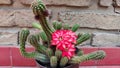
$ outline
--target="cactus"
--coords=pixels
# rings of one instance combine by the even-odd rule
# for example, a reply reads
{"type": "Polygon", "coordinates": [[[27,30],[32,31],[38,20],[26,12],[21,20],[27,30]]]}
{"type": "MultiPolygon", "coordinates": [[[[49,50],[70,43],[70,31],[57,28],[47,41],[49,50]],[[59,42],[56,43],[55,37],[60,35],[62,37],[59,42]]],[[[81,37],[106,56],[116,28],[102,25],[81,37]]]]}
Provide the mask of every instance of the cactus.
{"type": "Polygon", "coordinates": [[[78,64],[85,61],[92,60],[96,60],[103,59],[105,56],[105,52],[103,51],[98,51],[86,54],[84,54],[82,50],[78,49],[76,45],[78,45],[85,41],[89,39],[91,35],[87,33],[85,34],[81,34],[80,32],[77,36],[74,32],[79,28],[79,25],[77,24],[73,25],[73,26],[71,29],[68,24],[62,25],[62,23],[60,22],[53,22],[53,27],[51,27],[50,27],[46,18],[49,14],[47,9],[43,3],[42,4],[41,0],[35,0],[32,4],[32,6],[31,6],[33,10],[34,16],[35,14],[35,19],[39,21],[40,24],[34,23],[32,24],[34,28],[41,29],[42,29],[42,32],[38,33],[40,34],[29,35],[30,33],[28,29],[24,29],[20,31],[20,36],[19,34],[20,40],[20,51],[23,56],[28,58],[32,58],[37,60],[46,65],[51,66],[50,68],[63,68],[67,66],[67,65],[78,64]],[[27,40],[35,49],[35,51],[31,52],[26,52],[26,46],[25,48],[26,42],[27,40]],[[53,30],[52,28],[53,28],[55,29],[53,30]],[[60,33],[58,32],[61,31],[60,33]],[[59,33],[54,33],[57,32],[59,33]],[[57,37],[59,38],[56,38],[57,37]],[[43,40],[40,40],[41,39],[43,40]],[[54,43],[51,43],[52,42],[54,43]]]}
{"type": "Polygon", "coordinates": [[[36,37],[39,37],[35,35],[31,35],[28,37],[28,41],[34,48],[35,46],[35,49],[41,53],[45,53],[44,54],[46,53],[46,49],[48,49],[46,47],[40,44],[38,38],[36,37]]]}
{"type": "Polygon", "coordinates": [[[29,34],[29,30],[28,29],[24,29],[20,31],[20,51],[23,56],[29,58],[34,58],[38,60],[39,60],[44,63],[48,63],[49,61],[49,59],[47,58],[48,57],[42,54],[37,52],[33,52],[27,53],[25,50],[25,43],[29,34]]]}
{"type": "Polygon", "coordinates": [[[85,61],[92,60],[93,59],[94,60],[98,59],[96,60],[101,59],[103,59],[105,56],[105,52],[103,51],[98,51],[94,52],[80,56],[75,56],[71,59],[69,63],[77,64],[85,61]]]}
{"type": "Polygon", "coordinates": [[[79,49],[77,53],[77,56],[80,56],[84,54],[84,52],[83,51],[79,49]]]}
{"type": "Polygon", "coordinates": [[[56,30],[60,30],[62,27],[62,23],[60,22],[54,21],[53,24],[54,29],[56,30]]]}
{"type": "Polygon", "coordinates": [[[32,23],[32,25],[33,27],[38,29],[41,30],[42,30],[42,28],[40,24],[38,23],[32,23]]]}
{"type": "Polygon", "coordinates": [[[51,48],[47,48],[46,51],[46,55],[49,57],[53,56],[53,50],[51,48]]]}
{"type": "Polygon", "coordinates": [[[68,24],[65,24],[63,27],[63,29],[67,30],[71,28],[70,27],[68,24]]]}
{"type": "Polygon", "coordinates": [[[60,50],[56,50],[55,52],[55,56],[59,59],[61,58],[62,52],[60,50]]]}
{"type": "Polygon", "coordinates": [[[60,61],[60,67],[62,68],[68,63],[69,59],[66,57],[62,57],[60,61]]]}
{"type": "Polygon", "coordinates": [[[57,66],[57,57],[56,56],[52,56],[50,59],[50,64],[52,68],[56,68],[57,66]]]}
{"type": "Polygon", "coordinates": [[[48,39],[45,33],[46,32],[42,32],[41,31],[40,36],[43,41],[48,41],[48,39]]]}
{"type": "Polygon", "coordinates": [[[82,36],[77,39],[77,44],[75,45],[78,45],[87,40],[91,37],[90,34],[86,33],[82,35],[80,35],[82,36]]]}
{"type": "Polygon", "coordinates": [[[77,31],[77,30],[79,27],[78,23],[77,25],[76,23],[72,28],[71,30],[74,32],[77,31]]]}
{"type": "Polygon", "coordinates": [[[48,11],[45,6],[41,1],[42,0],[35,0],[32,4],[32,6],[31,6],[33,10],[34,15],[35,13],[35,18],[36,16],[38,21],[39,19],[40,25],[41,23],[42,28],[46,34],[48,38],[49,42],[51,39],[51,35],[53,31],[52,30],[50,26],[49,26],[46,18],[48,15],[49,14],[48,11]]]}

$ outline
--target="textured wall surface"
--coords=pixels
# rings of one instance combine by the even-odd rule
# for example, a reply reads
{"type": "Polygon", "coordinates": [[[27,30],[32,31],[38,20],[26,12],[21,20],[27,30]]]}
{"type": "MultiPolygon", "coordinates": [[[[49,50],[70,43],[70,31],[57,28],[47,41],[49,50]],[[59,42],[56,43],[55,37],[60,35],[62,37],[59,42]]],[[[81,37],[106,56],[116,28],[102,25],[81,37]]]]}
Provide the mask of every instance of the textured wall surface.
{"type": "MultiPolygon", "coordinates": [[[[63,22],[61,23],[66,23],[70,24],[70,26],[75,23],[81,24],[80,25],[80,30],[79,28],[78,32],[88,32],[92,34],[92,38],[86,42],[81,45],[84,45],[98,47],[113,47],[120,46],[120,0],[43,0],[43,1],[51,12],[49,19],[51,23],[53,20],[57,20],[63,22]]],[[[31,27],[31,23],[36,22],[36,20],[34,20],[34,16],[30,7],[30,5],[33,0],[0,0],[0,45],[17,45],[17,34],[20,29],[25,27],[30,28],[30,30],[35,32],[35,30],[31,27]]]]}

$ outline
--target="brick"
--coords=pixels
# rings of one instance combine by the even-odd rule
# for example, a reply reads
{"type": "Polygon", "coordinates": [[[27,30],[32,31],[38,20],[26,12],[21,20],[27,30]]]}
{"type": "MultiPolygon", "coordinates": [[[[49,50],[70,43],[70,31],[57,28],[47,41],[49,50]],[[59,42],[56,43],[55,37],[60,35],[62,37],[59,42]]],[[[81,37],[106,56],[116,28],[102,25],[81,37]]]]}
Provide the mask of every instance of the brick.
{"type": "MultiPolygon", "coordinates": [[[[74,6],[79,6],[88,7],[90,3],[91,0],[73,0],[75,1],[71,0],[43,0],[43,2],[47,5],[61,5],[74,6]]],[[[20,0],[22,4],[28,5],[32,3],[33,0],[20,0]]]]}
{"type": "Polygon", "coordinates": [[[15,18],[16,16],[15,21],[16,25],[20,27],[32,27],[32,25],[30,25],[34,22],[36,22],[34,18],[34,13],[33,15],[32,10],[16,10],[15,18]]]}
{"type": "Polygon", "coordinates": [[[12,3],[11,0],[0,0],[0,5],[3,4],[11,4],[12,3]]]}
{"type": "Polygon", "coordinates": [[[90,5],[90,1],[92,0],[44,0],[44,3],[48,5],[61,5],[74,6],[79,6],[88,7],[90,5]]]}
{"type": "Polygon", "coordinates": [[[74,12],[70,11],[72,12],[59,12],[59,14],[58,18],[61,22],[69,24],[71,26],[76,23],[81,25],[79,26],[82,27],[95,28],[104,29],[108,29],[106,30],[115,29],[120,29],[120,22],[119,24],[120,20],[120,18],[119,20],[120,15],[116,14],[109,14],[95,13],[91,12],[93,13],[87,12],[74,12]]]}
{"type": "Polygon", "coordinates": [[[34,0],[20,0],[21,3],[26,5],[30,5],[33,1],[34,0]]]}
{"type": "Polygon", "coordinates": [[[7,32],[0,32],[0,45],[16,45],[17,43],[17,33],[7,32]]]}
{"type": "MultiPolygon", "coordinates": [[[[15,25],[14,20],[15,18],[14,13],[16,13],[12,10],[0,10],[0,26],[8,26],[6,27],[10,26],[14,26],[15,25]]],[[[4,1],[5,0],[3,0],[3,1],[4,1]]]]}
{"type": "Polygon", "coordinates": [[[112,0],[100,0],[99,4],[101,5],[99,6],[108,7],[112,5],[112,0]]]}
{"type": "Polygon", "coordinates": [[[120,0],[115,0],[117,8],[118,7],[120,7],[120,0]]]}
{"type": "Polygon", "coordinates": [[[96,46],[107,47],[115,47],[115,46],[120,44],[120,35],[115,34],[103,33],[94,33],[93,41],[92,45],[96,46]]]}

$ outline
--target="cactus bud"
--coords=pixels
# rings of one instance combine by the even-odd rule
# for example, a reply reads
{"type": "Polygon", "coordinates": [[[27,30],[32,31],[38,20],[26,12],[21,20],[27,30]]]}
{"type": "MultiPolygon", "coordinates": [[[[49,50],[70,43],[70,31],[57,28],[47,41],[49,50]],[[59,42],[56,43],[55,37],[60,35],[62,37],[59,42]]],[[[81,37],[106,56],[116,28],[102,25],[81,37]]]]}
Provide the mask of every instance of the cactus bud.
{"type": "Polygon", "coordinates": [[[62,54],[63,53],[59,50],[56,50],[55,55],[58,59],[60,59],[62,54]]]}
{"type": "Polygon", "coordinates": [[[57,66],[57,57],[56,56],[52,56],[50,59],[50,64],[52,68],[56,68],[57,66]]]}
{"type": "Polygon", "coordinates": [[[63,68],[68,62],[69,61],[67,57],[62,57],[60,61],[60,67],[62,67],[63,68]]]}
{"type": "Polygon", "coordinates": [[[67,30],[71,28],[70,27],[68,24],[65,24],[63,27],[63,29],[67,30]]]}
{"type": "Polygon", "coordinates": [[[77,30],[79,27],[78,23],[77,25],[76,23],[72,28],[73,33],[74,32],[77,31],[77,30]]]}
{"type": "Polygon", "coordinates": [[[54,29],[56,30],[60,30],[62,27],[62,23],[60,22],[54,21],[53,24],[54,29]]]}
{"type": "Polygon", "coordinates": [[[33,27],[38,29],[41,30],[42,28],[40,24],[36,23],[32,23],[32,25],[33,27]]]}
{"type": "Polygon", "coordinates": [[[42,0],[37,0],[33,1],[33,2],[31,6],[33,10],[33,12],[35,15],[36,16],[41,15],[48,16],[49,15],[48,10],[47,12],[45,5],[40,1],[42,0]]]}

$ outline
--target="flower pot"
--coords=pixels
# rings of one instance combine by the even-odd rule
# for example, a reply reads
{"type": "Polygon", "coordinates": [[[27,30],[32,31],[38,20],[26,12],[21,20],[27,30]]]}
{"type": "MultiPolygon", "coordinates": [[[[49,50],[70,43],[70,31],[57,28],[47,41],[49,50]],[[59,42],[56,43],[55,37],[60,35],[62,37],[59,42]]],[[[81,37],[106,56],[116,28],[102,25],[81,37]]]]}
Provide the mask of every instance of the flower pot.
{"type": "MultiPolygon", "coordinates": [[[[39,68],[51,68],[49,64],[42,64],[40,61],[36,60],[37,66],[39,68]]],[[[68,65],[65,67],[63,68],[79,68],[79,64],[76,64],[72,65],[68,65]]],[[[59,68],[61,67],[56,67],[59,68]]]]}

